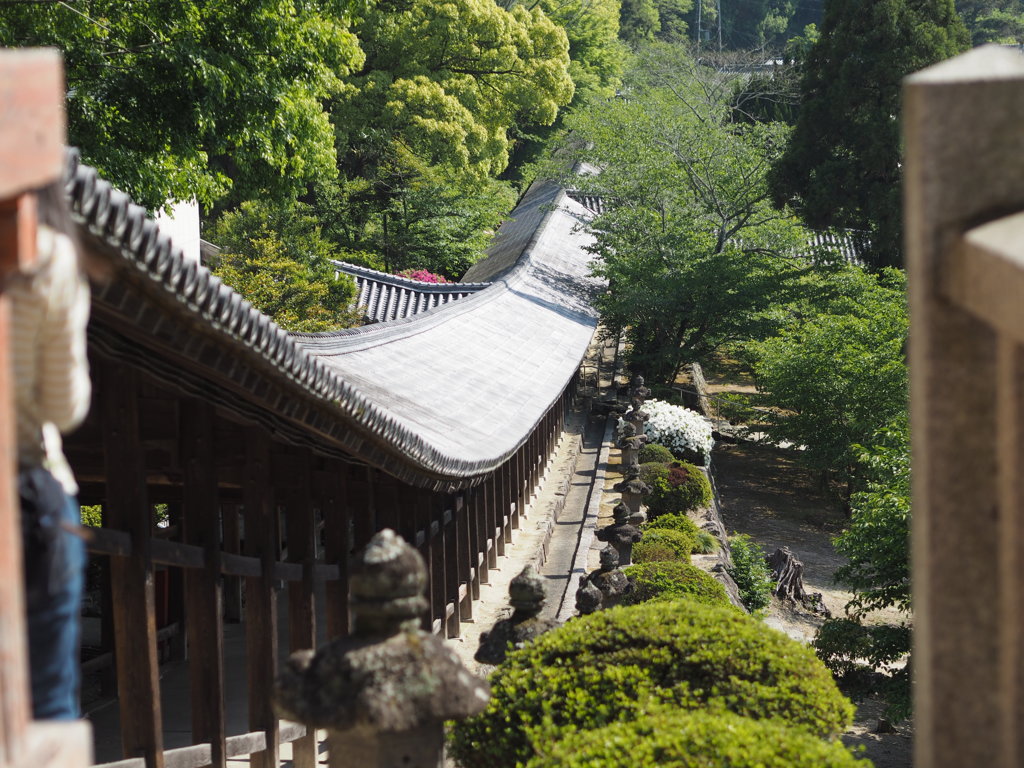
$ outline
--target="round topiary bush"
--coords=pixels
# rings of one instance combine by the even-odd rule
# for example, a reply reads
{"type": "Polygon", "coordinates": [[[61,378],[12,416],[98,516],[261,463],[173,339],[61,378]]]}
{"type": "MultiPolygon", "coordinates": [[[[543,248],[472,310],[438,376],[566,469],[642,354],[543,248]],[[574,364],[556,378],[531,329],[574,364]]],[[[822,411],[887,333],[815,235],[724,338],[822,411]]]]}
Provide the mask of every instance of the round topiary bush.
{"type": "Polygon", "coordinates": [[[646,715],[655,704],[667,704],[688,710],[727,711],[757,719],[781,719],[826,739],[842,731],[852,719],[853,706],[840,694],[831,676],[809,648],[734,610],[682,600],[613,608],[573,620],[535,640],[530,646],[510,654],[491,678],[492,699],[482,714],[456,724],[452,731],[451,753],[463,768],[501,768],[527,762],[538,753],[536,747],[565,737],[568,732],[598,728],[611,722],[629,720],[646,715]]]}
{"type": "Polygon", "coordinates": [[[627,567],[623,571],[633,584],[633,589],[623,600],[623,605],[633,605],[650,601],[666,601],[686,597],[703,604],[727,607],[733,607],[722,584],[705,571],[686,562],[672,561],[638,563],[627,567]]]}
{"type": "Polygon", "coordinates": [[[656,518],[644,523],[641,527],[644,532],[657,529],[666,529],[680,531],[694,538],[696,538],[700,531],[696,523],[692,520],[684,513],[672,513],[660,515],[656,518]]]}
{"type": "Polygon", "coordinates": [[[663,710],[637,720],[611,724],[598,732],[586,731],[569,735],[565,739],[539,747],[544,751],[526,764],[526,768],[634,768],[638,766],[667,766],[671,768],[707,768],[711,766],[726,768],[870,768],[871,762],[856,759],[841,743],[825,741],[799,729],[790,728],[777,721],[756,720],[727,713],[716,714],[663,710]]]}
{"type": "Polygon", "coordinates": [[[694,465],[683,462],[674,462],[667,465],[641,464],[641,477],[653,490],[645,500],[652,519],[665,514],[674,514],[685,513],[708,505],[712,498],[712,491],[707,476],[694,465]]]}
{"type": "Polygon", "coordinates": [[[667,529],[651,529],[643,531],[643,538],[633,546],[632,557],[634,562],[648,562],[666,560],[689,562],[690,555],[695,545],[695,536],[679,530],[667,529]]]}
{"type": "Polygon", "coordinates": [[[661,463],[670,463],[675,460],[675,457],[667,447],[654,443],[648,443],[641,448],[638,453],[638,462],[642,464],[654,462],[661,463]]]}

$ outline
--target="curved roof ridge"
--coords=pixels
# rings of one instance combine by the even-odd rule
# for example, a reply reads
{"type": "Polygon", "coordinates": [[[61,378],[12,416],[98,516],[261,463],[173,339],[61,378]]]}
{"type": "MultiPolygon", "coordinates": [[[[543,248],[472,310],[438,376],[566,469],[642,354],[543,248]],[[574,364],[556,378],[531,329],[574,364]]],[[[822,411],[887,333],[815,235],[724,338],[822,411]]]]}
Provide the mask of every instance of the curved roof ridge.
{"type": "MultiPolygon", "coordinates": [[[[65,178],[74,218],[106,251],[122,259],[127,278],[99,288],[96,297],[123,323],[152,322],[152,308],[201,322],[228,359],[246,361],[260,376],[245,378],[246,386],[259,389],[265,376],[278,381],[295,401],[276,408],[313,435],[338,434],[337,425],[318,421],[315,429],[294,415],[313,402],[353,434],[339,441],[356,455],[397,474],[459,485],[497,469],[523,443],[575,373],[598,320],[589,300],[597,283],[589,276],[588,236],[578,225],[589,213],[550,182],[526,196],[496,238],[491,267],[501,267],[502,280],[460,300],[393,323],[370,326],[357,338],[350,334],[300,336],[288,334],[203,267],[186,259],[142,209],[69,152],[65,178]]],[[[196,366],[221,379],[227,374],[202,359],[196,366]]],[[[164,338],[152,338],[153,348],[162,349],[164,338]]]]}
{"type": "Polygon", "coordinates": [[[339,260],[331,260],[331,263],[343,273],[375,280],[377,282],[410,287],[420,291],[445,293],[452,290],[478,290],[489,286],[489,282],[470,283],[464,282],[451,282],[437,283],[418,280],[400,275],[385,272],[339,260]]]}

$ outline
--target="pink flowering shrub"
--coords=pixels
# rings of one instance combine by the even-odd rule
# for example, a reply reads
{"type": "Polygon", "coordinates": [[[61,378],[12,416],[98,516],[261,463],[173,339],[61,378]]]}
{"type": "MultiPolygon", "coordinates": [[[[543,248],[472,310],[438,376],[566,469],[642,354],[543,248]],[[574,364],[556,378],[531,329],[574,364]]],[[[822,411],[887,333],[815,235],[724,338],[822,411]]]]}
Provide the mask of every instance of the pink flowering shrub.
{"type": "Polygon", "coordinates": [[[408,269],[396,273],[400,276],[423,282],[432,283],[447,283],[451,281],[441,275],[430,272],[424,269],[408,269]]]}

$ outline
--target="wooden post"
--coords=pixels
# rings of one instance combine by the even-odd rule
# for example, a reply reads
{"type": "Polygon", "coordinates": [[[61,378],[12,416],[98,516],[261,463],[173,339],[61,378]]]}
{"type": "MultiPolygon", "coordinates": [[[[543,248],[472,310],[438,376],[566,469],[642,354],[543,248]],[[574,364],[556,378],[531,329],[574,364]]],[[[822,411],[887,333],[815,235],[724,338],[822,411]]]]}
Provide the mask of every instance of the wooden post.
{"type": "Polygon", "coordinates": [[[10,306],[3,289],[9,274],[31,267],[35,260],[35,197],[25,193],[60,178],[65,130],[63,107],[64,84],[60,55],[54,50],[0,52],[0,187],[0,766],[19,760],[28,754],[27,731],[30,715],[27,653],[26,648],[20,522],[13,470],[16,464],[14,392],[9,358],[10,306]]]}
{"type": "Polygon", "coordinates": [[[327,582],[325,586],[326,602],[326,627],[328,640],[349,634],[348,601],[348,576],[349,554],[351,550],[350,533],[350,508],[343,503],[342,494],[346,466],[337,460],[329,459],[325,466],[327,479],[321,499],[325,529],[325,560],[327,564],[339,566],[340,579],[327,582]]]}
{"type": "Polygon", "coordinates": [[[116,660],[124,757],[144,756],[148,768],[162,768],[164,761],[155,614],[154,575],[151,551],[153,516],[147,497],[146,476],[138,425],[138,385],[136,372],[125,364],[111,363],[103,371],[100,394],[103,410],[103,431],[107,487],[107,503],[104,509],[104,526],[130,533],[133,553],[126,557],[113,556],[110,563],[114,616],[116,660]]]}
{"type": "Polygon", "coordinates": [[[374,488],[371,481],[373,469],[363,465],[351,465],[349,479],[345,489],[345,500],[351,517],[353,521],[355,538],[354,547],[358,551],[368,543],[376,530],[374,508],[374,488]]]}
{"type": "MultiPolygon", "coordinates": [[[[964,232],[977,224],[1024,208],[1024,154],[1020,137],[1024,118],[1024,61],[1019,54],[989,45],[909,77],[904,89],[905,211],[911,315],[910,369],[913,472],[912,556],[914,593],[915,765],[923,768],[1012,767],[1024,762],[1024,592],[1024,524],[1020,483],[1024,473],[1021,346],[1003,329],[994,328],[949,298],[959,287],[950,280],[964,232]]],[[[1019,310],[1021,296],[1008,297],[1019,310]]],[[[1012,238],[1019,255],[1020,237],[1012,238]]]]}
{"type": "MultiPolygon", "coordinates": [[[[241,554],[240,518],[239,505],[233,503],[221,504],[221,513],[223,521],[223,551],[232,554],[241,554]]],[[[237,576],[224,575],[223,580],[223,591],[224,617],[226,621],[236,623],[242,621],[241,579],[237,576]]]]}
{"type": "Polygon", "coordinates": [[[440,623],[440,632],[444,634],[444,627],[446,607],[446,551],[444,537],[444,498],[441,494],[429,492],[424,494],[428,512],[429,525],[428,534],[430,556],[428,561],[429,577],[429,592],[433,619],[431,631],[436,623],[440,623]]]}
{"type": "MultiPolygon", "coordinates": [[[[289,647],[292,652],[316,647],[314,580],[314,570],[316,550],[314,536],[315,532],[311,488],[311,470],[312,454],[307,448],[296,452],[299,463],[297,469],[297,486],[288,496],[288,503],[285,509],[288,561],[303,564],[303,578],[301,582],[288,582],[289,647]]],[[[309,727],[305,735],[292,742],[294,768],[315,768],[317,761],[317,742],[315,729],[309,727]]]]}
{"type": "Polygon", "coordinates": [[[453,500],[456,524],[455,531],[457,555],[457,592],[464,589],[465,593],[460,602],[459,611],[460,621],[473,619],[472,607],[473,597],[472,585],[475,562],[470,514],[470,505],[466,502],[471,490],[456,494],[453,500]]]}
{"type": "Polygon", "coordinates": [[[265,732],[266,750],[251,755],[251,765],[257,768],[277,768],[279,760],[279,730],[271,699],[277,666],[278,646],[277,608],[273,569],[278,553],[276,526],[277,513],[270,484],[270,453],[268,436],[260,427],[253,427],[246,431],[245,485],[243,491],[245,522],[245,554],[261,559],[261,576],[246,578],[246,598],[245,621],[248,677],[249,730],[265,732]]]}
{"type": "Polygon", "coordinates": [[[461,624],[459,590],[460,577],[459,570],[459,549],[458,545],[460,529],[456,503],[457,497],[451,494],[439,495],[441,514],[441,534],[443,542],[445,571],[444,584],[444,598],[442,608],[442,619],[446,624],[445,635],[450,638],[459,636],[461,624]],[[453,606],[452,615],[448,615],[448,604],[453,606]]]}
{"type": "Polygon", "coordinates": [[[481,583],[487,583],[488,560],[487,553],[486,517],[481,486],[470,488],[466,495],[467,517],[469,527],[471,562],[473,576],[470,584],[471,600],[479,600],[481,583]]]}
{"type": "Polygon", "coordinates": [[[215,416],[213,407],[206,401],[185,398],[179,411],[181,460],[183,472],[184,542],[202,547],[205,552],[205,569],[185,569],[186,634],[188,645],[193,743],[211,743],[211,766],[221,768],[226,765],[224,674],[224,647],[221,585],[219,511],[213,424],[215,416]]]}

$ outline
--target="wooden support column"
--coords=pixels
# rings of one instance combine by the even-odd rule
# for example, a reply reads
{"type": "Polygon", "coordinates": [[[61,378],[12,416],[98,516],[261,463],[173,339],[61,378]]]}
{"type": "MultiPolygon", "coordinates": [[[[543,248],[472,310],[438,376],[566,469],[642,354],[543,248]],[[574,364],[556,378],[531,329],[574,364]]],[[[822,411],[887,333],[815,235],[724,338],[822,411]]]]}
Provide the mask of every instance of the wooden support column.
{"type": "Polygon", "coordinates": [[[460,582],[459,567],[459,543],[460,527],[456,507],[457,497],[451,494],[438,494],[441,503],[441,534],[443,538],[445,573],[445,598],[443,608],[443,619],[446,624],[445,635],[449,638],[460,636],[460,623],[461,625],[459,586],[460,582]],[[449,606],[452,607],[449,615],[449,606]]]}
{"type": "Polygon", "coordinates": [[[325,530],[325,562],[330,565],[338,565],[340,579],[328,581],[325,586],[326,604],[326,632],[328,640],[347,635],[349,631],[348,604],[348,570],[351,547],[350,534],[350,508],[343,502],[342,495],[346,465],[330,458],[326,463],[326,480],[321,497],[325,530]]]}
{"type": "Polygon", "coordinates": [[[516,452],[513,458],[513,477],[515,492],[515,528],[519,528],[526,517],[525,469],[524,448],[522,445],[516,452]]]}
{"type": "Polygon", "coordinates": [[[421,616],[421,627],[424,631],[432,632],[435,615],[435,597],[433,593],[434,582],[433,575],[434,562],[433,555],[433,541],[431,535],[431,512],[429,492],[412,486],[403,485],[401,491],[402,504],[413,520],[415,531],[411,539],[405,536],[406,540],[419,551],[427,567],[428,577],[425,593],[428,605],[421,616]]]}
{"type": "Polygon", "coordinates": [[[461,593],[459,597],[459,613],[460,621],[472,619],[472,608],[473,596],[472,585],[476,559],[474,553],[471,522],[470,517],[470,504],[466,503],[471,490],[457,494],[453,498],[454,510],[457,565],[456,569],[458,582],[457,587],[457,593],[461,593]]]}
{"type": "Polygon", "coordinates": [[[162,768],[164,762],[155,613],[154,576],[151,549],[153,519],[147,496],[144,451],[139,438],[138,417],[138,384],[136,370],[119,363],[110,363],[103,369],[100,390],[107,485],[104,526],[130,533],[133,553],[127,557],[111,556],[111,571],[117,675],[124,758],[144,757],[148,768],[162,768]]]}
{"type": "Polygon", "coordinates": [[[479,600],[481,583],[487,583],[488,573],[487,541],[486,526],[486,514],[482,487],[479,485],[470,489],[466,494],[467,518],[469,529],[471,552],[471,561],[473,572],[470,584],[471,600],[479,600]]]}
{"type": "MultiPolygon", "coordinates": [[[[314,570],[316,550],[314,535],[315,529],[311,487],[311,471],[312,455],[308,448],[296,451],[297,466],[296,487],[288,493],[285,511],[285,528],[287,540],[287,562],[301,563],[303,567],[303,578],[300,582],[289,581],[288,588],[289,646],[291,652],[315,648],[316,638],[314,585],[314,570]]],[[[313,728],[307,726],[307,734],[292,742],[293,768],[315,768],[318,759],[316,734],[313,728]]]]}
{"type": "Polygon", "coordinates": [[[502,529],[502,539],[505,544],[512,544],[512,494],[509,462],[505,462],[497,471],[496,476],[500,512],[499,523],[502,529]]]}
{"type": "Polygon", "coordinates": [[[187,399],[181,403],[179,414],[180,457],[183,474],[183,539],[185,543],[202,547],[205,552],[205,569],[184,569],[185,624],[189,662],[192,739],[194,743],[210,742],[212,768],[222,768],[226,765],[224,672],[219,509],[214,444],[214,408],[206,401],[187,399]]]}
{"type": "Polygon", "coordinates": [[[276,511],[270,481],[270,461],[269,438],[261,427],[252,427],[246,431],[245,462],[243,497],[245,520],[245,555],[261,559],[261,576],[246,578],[246,599],[245,622],[248,677],[249,730],[265,732],[266,749],[251,755],[250,764],[256,768],[278,768],[280,743],[277,718],[270,703],[277,667],[278,645],[277,606],[273,569],[278,553],[276,511]]]}
{"type": "Polygon", "coordinates": [[[444,522],[444,495],[432,492],[425,494],[430,523],[428,539],[430,543],[428,560],[431,610],[433,620],[431,630],[437,629],[443,636],[445,629],[446,609],[446,555],[444,522]]]}
{"type": "Polygon", "coordinates": [[[490,511],[490,519],[489,534],[493,541],[492,555],[493,553],[492,567],[497,567],[497,557],[504,556],[505,552],[505,542],[503,532],[504,524],[501,509],[498,472],[494,472],[485,483],[488,507],[490,511]]]}
{"type": "MultiPolygon", "coordinates": [[[[220,505],[223,523],[223,551],[232,554],[241,555],[240,516],[239,505],[232,503],[220,505]]],[[[236,576],[224,575],[223,580],[223,591],[224,617],[226,621],[236,623],[242,621],[242,583],[240,577],[236,576]]]]}
{"type": "Polygon", "coordinates": [[[354,547],[356,551],[361,550],[370,540],[376,530],[374,508],[374,489],[371,480],[373,470],[365,465],[350,465],[348,480],[343,489],[343,501],[353,522],[354,530],[354,547]]]}

